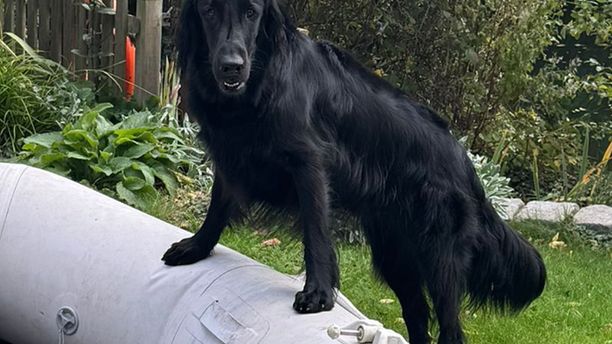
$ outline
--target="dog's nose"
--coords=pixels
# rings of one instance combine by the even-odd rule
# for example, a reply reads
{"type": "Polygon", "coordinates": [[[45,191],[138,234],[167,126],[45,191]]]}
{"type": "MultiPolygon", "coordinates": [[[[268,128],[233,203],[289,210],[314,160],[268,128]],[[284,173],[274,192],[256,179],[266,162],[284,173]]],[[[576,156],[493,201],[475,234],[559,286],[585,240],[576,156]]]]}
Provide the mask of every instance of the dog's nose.
{"type": "Polygon", "coordinates": [[[231,54],[233,55],[228,55],[224,56],[221,60],[221,71],[226,74],[239,74],[242,70],[244,66],[244,59],[240,55],[236,54],[231,54]]]}

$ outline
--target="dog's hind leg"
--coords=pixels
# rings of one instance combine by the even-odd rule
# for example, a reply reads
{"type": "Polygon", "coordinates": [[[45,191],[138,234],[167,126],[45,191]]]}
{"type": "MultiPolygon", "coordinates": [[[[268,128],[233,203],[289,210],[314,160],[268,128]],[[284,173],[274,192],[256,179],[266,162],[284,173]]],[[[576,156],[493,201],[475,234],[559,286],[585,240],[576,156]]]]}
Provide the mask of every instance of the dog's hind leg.
{"type": "Polygon", "coordinates": [[[419,214],[415,222],[423,224],[417,236],[419,254],[416,256],[435,310],[440,332],[438,339],[438,344],[461,344],[465,341],[459,317],[461,300],[465,294],[467,286],[467,278],[471,263],[474,240],[469,229],[475,226],[472,215],[473,209],[470,202],[460,193],[448,188],[428,186],[422,190],[417,208],[414,214],[419,214]]]}
{"type": "Polygon", "coordinates": [[[427,268],[426,283],[436,314],[440,330],[438,344],[460,344],[465,342],[459,318],[461,300],[465,292],[466,285],[465,280],[467,274],[466,270],[469,265],[469,253],[464,249],[469,245],[462,243],[453,235],[439,237],[435,242],[428,245],[429,249],[422,252],[423,257],[421,261],[422,266],[427,268]]]}
{"type": "Polygon", "coordinates": [[[407,328],[411,344],[426,344],[430,342],[428,331],[428,326],[430,314],[424,291],[424,280],[416,264],[417,260],[413,257],[414,249],[410,243],[406,243],[407,238],[403,232],[402,226],[395,223],[388,223],[388,218],[398,218],[391,214],[386,220],[369,217],[361,220],[371,247],[373,265],[377,273],[393,291],[399,300],[402,308],[402,315],[407,328]]]}
{"type": "Polygon", "coordinates": [[[464,343],[464,339],[459,319],[460,303],[462,293],[456,281],[454,276],[456,272],[452,271],[453,267],[439,267],[431,267],[434,269],[440,269],[447,270],[442,273],[434,273],[435,276],[428,283],[428,290],[433,302],[439,324],[440,332],[438,340],[438,344],[459,344],[464,343]]]}
{"type": "Polygon", "coordinates": [[[429,308],[423,290],[422,279],[416,268],[400,268],[399,266],[395,269],[387,269],[380,272],[387,283],[394,292],[398,298],[402,308],[402,315],[407,327],[409,338],[411,344],[426,344],[430,342],[428,332],[429,308]]]}

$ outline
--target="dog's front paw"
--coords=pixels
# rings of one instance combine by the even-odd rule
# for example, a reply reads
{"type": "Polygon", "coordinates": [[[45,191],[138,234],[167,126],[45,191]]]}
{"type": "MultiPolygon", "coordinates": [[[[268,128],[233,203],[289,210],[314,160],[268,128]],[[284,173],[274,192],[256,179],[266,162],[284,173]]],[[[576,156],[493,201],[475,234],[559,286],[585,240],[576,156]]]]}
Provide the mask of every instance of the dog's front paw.
{"type": "Polygon", "coordinates": [[[298,313],[315,313],[323,311],[328,311],[332,309],[334,305],[334,292],[330,289],[328,290],[319,288],[315,288],[311,290],[306,290],[296,293],[295,300],[293,307],[298,313]]]}
{"type": "Polygon", "coordinates": [[[166,252],[162,258],[166,265],[174,266],[191,264],[206,258],[210,255],[211,249],[202,246],[193,238],[187,238],[172,244],[170,248],[166,252]]]}

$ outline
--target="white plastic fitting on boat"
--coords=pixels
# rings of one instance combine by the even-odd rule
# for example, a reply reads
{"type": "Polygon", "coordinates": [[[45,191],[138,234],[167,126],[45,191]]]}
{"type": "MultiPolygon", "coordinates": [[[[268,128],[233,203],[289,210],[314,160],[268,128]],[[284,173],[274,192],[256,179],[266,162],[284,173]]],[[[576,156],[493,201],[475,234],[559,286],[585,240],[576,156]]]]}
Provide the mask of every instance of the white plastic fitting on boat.
{"type": "Polygon", "coordinates": [[[408,344],[402,336],[395,332],[384,328],[379,322],[371,320],[358,320],[342,328],[337,325],[331,325],[327,330],[329,337],[333,339],[339,339],[345,336],[355,337],[360,344],[408,344]]]}

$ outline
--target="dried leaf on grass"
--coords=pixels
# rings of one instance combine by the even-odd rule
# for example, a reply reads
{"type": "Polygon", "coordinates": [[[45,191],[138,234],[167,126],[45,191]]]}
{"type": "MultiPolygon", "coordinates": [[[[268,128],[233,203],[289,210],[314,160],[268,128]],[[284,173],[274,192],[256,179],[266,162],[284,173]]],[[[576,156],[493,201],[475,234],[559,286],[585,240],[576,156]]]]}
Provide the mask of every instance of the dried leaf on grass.
{"type": "Polygon", "coordinates": [[[381,299],[379,302],[382,304],[391,304],[395,302],[393,299],[381,299]]]}
{"type": "Polygon", "coordinates": [[[557,233],[548,244],[550,248],[555,249],[562,249],[568,246],[567,245],[567,244],[559,239],[559,233],[557,233]]]}
{"type": "Polygon", "coordinates": [[[266,240],[261,243],[261,246],[264,247],[275,247],[281,244],[281,242],[280,240],[276,238],[271,238],[273,239],[266,240]]]}

